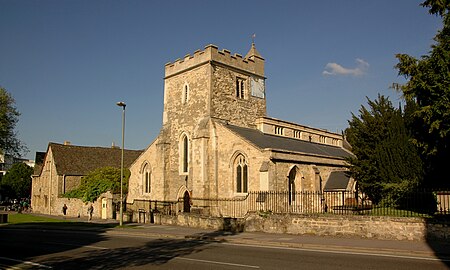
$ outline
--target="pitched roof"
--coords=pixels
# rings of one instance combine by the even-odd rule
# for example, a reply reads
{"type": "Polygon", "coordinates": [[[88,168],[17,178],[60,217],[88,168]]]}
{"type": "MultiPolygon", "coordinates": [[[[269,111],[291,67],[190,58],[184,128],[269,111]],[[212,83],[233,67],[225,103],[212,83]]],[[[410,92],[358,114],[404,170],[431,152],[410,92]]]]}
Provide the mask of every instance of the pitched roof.
{"type": "MultiPolygon", "coordinates": [[[[49,149],[51,148],[57,172],[60,175],[85,175],[96,169],[108,166],[113,167],[120,168],[121,164],[121,148],[91,147],[70,145],[66,145],[54,143],[49,143],[49,149]]],[[[124,150],[124,167],[127,168],[144,152],[142,150],[124,150]]]]}
{"type": "Polygon", "coordinates": [[[352,154],[340,147],[315,143],[307,141],[291,138],[267,134],[255,129],[240,127],[232,125],[223,125],[227,128],[241,137],[250,142],[260,149],[270,148],[276,150],[281,150],[323,156],[341,158],[350,157],[352,154]]]}
{"type": "Polygon", "coordinates": [[[259,52],[258,52],[254,43],[252,43],[252,45],[249,51],[246,55],[245,58],[249,58],[255,56],[253,57],[257,57],[264,60],[264,59],[259,52]]]}
{"type": "Polygon", "coordinates": [[[328,191],[345,190],[347,189],[350,179],[347,175],[345,171],[332,171],[328,179],[324,188],[324,191],[328,191]]]}

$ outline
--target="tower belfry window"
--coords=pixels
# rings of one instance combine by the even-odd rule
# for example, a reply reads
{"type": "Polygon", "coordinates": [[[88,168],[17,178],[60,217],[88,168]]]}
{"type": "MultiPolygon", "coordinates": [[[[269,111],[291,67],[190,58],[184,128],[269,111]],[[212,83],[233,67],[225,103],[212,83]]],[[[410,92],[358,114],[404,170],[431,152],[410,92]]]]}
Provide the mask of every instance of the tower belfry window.
{"type": "Polygon", "coordinates": [[[236,78],[236,97],[240,99],[244,99],[245,95],[245,79],[240,78],[236,78]]]}

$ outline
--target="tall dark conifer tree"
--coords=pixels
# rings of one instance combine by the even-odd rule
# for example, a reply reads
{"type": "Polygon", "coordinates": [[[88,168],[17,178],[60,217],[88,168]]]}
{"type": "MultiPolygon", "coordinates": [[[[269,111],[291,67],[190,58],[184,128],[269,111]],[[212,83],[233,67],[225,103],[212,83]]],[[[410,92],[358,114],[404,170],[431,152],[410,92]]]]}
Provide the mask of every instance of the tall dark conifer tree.
{"type": "Polygon", "coordinates": [[[349,121],[349,127],[346,131],[347,139],[352,146],[355,157],[349,159],[351,166],[351,173],[358,182],[361,189],[376,203],[383,201],[395,204],[407,193],[420,185],[422,178],[422,164],[418,154],[417,149],[412,143],[404,122],[402,111],[393,107],[388,98],[379,95],[377,100],[372,101],[368,98],[369,110],[364,106],[361,107],[359,116],[352,115],[352,120],[349,121]]]}
{"type": "Polygon", "coordinates": [[[443,27],[434,38],[435,42],[429,54],[421,57],[420,60],[405,54],[397,54],[399,62],[396,66],[400,75],[404,76],[408,81],[401,89],[403,95],[410,107],[407,124],[412,134],[414,143],[419,147],[424,164],[426,185],[432,187],[450,187],[450,180],[446,177],[450,156],[450,17],[449,13],[450,1],[446,0],[428,0],[423,3],[423,7],[428,7],[431,14],[435,14],[443,18],[443,27]]]}

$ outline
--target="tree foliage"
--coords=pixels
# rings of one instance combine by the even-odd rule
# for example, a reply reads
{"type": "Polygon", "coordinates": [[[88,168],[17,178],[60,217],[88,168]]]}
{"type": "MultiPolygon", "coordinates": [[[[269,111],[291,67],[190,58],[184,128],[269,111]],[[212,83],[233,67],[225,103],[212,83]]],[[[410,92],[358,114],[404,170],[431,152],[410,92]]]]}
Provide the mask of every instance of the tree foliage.
{"type": "Polygon", "coordinates": [[[31,193],[31,189],[32,181],[31,177],[33,172],[33,168],[23,163],[16,163],[6,173],[1,180],[0,184],[0,188],[3,194],[4,195],[10,198],[26,198],[30,197],[31,193]]]}
{"type": "Polygon", "coordinates": [[[424,7],[428,7],[430,9],[429,12],[431,14],[436,14],[442,16],[444,16],[450,9],[450,1],[448,0],[427,0],[420,4],[424,7]]]}
{"type": "MultiPolygon", "coordinates": [[[[120,187],[121,171],[119,168],[107,167],[99,168],[82,178],[81,184],[78,188],[66,193],[64,197],[74,198],[78,198],[83,200],[83,202],[92,202],[96,200],[103,193],[110,191],[113,193],[120,193],[120,187]]],[[[127,169],[124,171],[123,188],[123,192],[125,195],[128,191],[128,180],[131,172],[127,169]]]]}
{"type": "Polygon", "coordinates": [[[399,74],[403,76],[408,80],[406,84],[402,86],[401,91],[406,101],[411,104],[411,114],[408,123],[408,128],[412,131],[413,141],[419,148],[425,164],[426,181],[429,186],[450,186],[449,181],[439,181],[446,171],[447,164],[450,159],[450,38],[450,19],[449,10],[450,4],[448,0],[427,0],[421,5],[429,8],[430,13],[443,17],[443,27],[436,35],[434,39],[435,43],[431,48],[429,54],[417,59],[406,54],[396,54],[399,62],[396,66],[399,74]]]}
{"type": "Polygon", "coordinates": [[[351,174],[358,182],[360,188],[376,203],[387,199],[394,200],[389,203],[397,203],[404,194],[420,184],[422,177],[422,165],[416,148],[411,142],[405,124],[402,111],[393,107],[388,98],[379,95],[377,100],[373,101],[368,99],[369,109],[362,105],[359,111],[359,117],[352,114],[352,118],[349,122],[349,128],[345,131],[347,139],[352,146],[352,152],[356,155],[348,160],[351,165],[350,170],[351,174]]]}
{"type": "Polygon", "coordinates": [[[4,88],[0,87],[0,154],[5,154],[13,156],[20,156],[21,153],[27,149],[25,147],[17,137],[17,133],[15,131],[15,127],[18,121],[20,114],[15,106],[15,101],[11,94],[7,92],[4,88]]]}

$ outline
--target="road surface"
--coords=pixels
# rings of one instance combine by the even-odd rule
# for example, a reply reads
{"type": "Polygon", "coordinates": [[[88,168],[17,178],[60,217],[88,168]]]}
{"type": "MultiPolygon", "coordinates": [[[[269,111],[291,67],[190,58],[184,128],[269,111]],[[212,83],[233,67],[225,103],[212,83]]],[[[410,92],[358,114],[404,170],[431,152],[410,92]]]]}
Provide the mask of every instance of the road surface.
{"type": "Polygon", "coordinates": [[[142,235],[136,236],[125,232],[112,234],[104,232],[31,229],[9,229],[5,227],[0,228],[0,269],[7,269],[183,269],[314,269],[381,269],[385,270],[394,269],[431,269],[435,270],[444,269],[449,269],[447,263],[431,257],[414,258],[410,256],[380,253],[374,252],[366,253],[355,251],[306,249],[264,246],[190,239],[158,238],[147,237],[142,235]]]}

